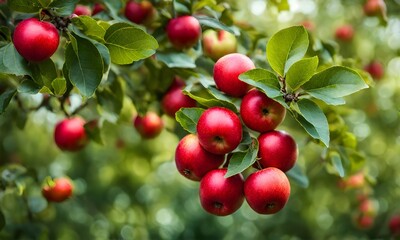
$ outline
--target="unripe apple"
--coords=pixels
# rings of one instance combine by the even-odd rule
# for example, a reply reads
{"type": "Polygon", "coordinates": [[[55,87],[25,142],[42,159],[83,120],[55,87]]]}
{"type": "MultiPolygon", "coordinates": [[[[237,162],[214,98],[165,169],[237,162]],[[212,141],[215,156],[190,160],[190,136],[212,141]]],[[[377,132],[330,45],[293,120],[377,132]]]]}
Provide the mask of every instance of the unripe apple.
{"type": "Polygon", "coordinates": [[[171,117],[175,117],[175,113],[180,109],[182,108],[186,108],[195,107],[196,105],[196,101],[188,96],[188,95],[183,94],[182,88],[184,87],[184,81],[182,86],[174,80],[174,81],[168,90],[163,97],[161,102],[163,111],[169,116],[171,117]]]}
{"type": "Polygon", "coordinates": [[[367,16],[383,16],[385,13],[386,15],[386,5],[384,1],[385,0],[367,0],[363,7],[364,14],[367,16]]]}
{"type": "Polygon", "coordinates": [[[218,89],[227,94],[234,97],[241,97],[246,94],[250,86],[246,83],[238,79],[239,75],[245,72],[255,68],[255,66],[251,59],[245,55],[238,53],[234,53],[223,56],[214,64],[213,74],[214,80],[218,89]]]}
{"type": "Polygon", "coordinates": [[[135,128],[141,136],[142,137],[146,139],[154,138],[159,135],[162,131],[164,127],[164,125],[163,121],[157,113],[149,111],[143,116],[137,115],[134,119],[134,126],[135,128]]]}
{"type": "Polygon", "coordinates": [[[105,10],[105,7],[100,3],[95,3],[93,7],[92,14],[93,15],[95,15],[105,10]]]}
{"type": "Polygon", "coordinates": [[[29,18],[20,22],[16,27],[14,31],[13,38],[13,42],[16,49],[20,55],[29,61],[36,62],[40,62],[48,59],[54,54],[58,47],[59,43],[59,33],[55,26],[48,22],[40,21],[35,18],[29,18]]]}
{"type": "Polygon", "coordinates": [[[63,178],[58,178],[54,180],[53,184],[49,184],[45,185],[42,189],[42,195],[50,202],[62,202],[67,199],[72,195],[73,190],[73,186],[69,178],[63,178]]]}
{"type": "Polygon", "coordinates": [[[148,1],[136,2],[132,0],[128,2],[127,3],[125,7],[125,14],[126,18],[133,22],[137,24],[142,24],[149,20],[152,17],[154,9],[152,3],[148,1]]]}
{"type": "Polygon", "coordinates": [[[391,216],[390,220],[389,221],[389,228],[391,235],[395,237],[399,237],[400,235],[400,215],[398,214],[391,216]]]}
{"type": "Polygon", "coordinates": [[[79,16],[85,15],[86,16],[90,16],[92,15],[92,11],[89,6],[78,4],[75,8],[73,12],[75,14],[79,16]]]}
{"type": "Polygon", "coordinates": [[[340,40],[346,42],[348,42],[352,40],[354,36],[354,30],[352,25],[347,24],[338,27],[335,32],[335,37],[340,40]]]}
{"type": "Polygon", "coordinates": [[[368,72],[374,79],[379,80],[384,76],[384,68],[382,64],[378,61],[374,60],[367,64],[364,68],[364,70],[368,72]]]}
{"type": "Polygon", "coordinates": [[[85,122],[82,118],[78,117],[72,117],[74,118],[65,119],[58,123],[55,128],[54,135],[55,142],[58,147],[62,150],[71,151],[77,151],[82,149],[88,142],[88,138],[84,126],[85,122]]]}
{"type": "Polygon", "coordinates": [[[203,51],[205,55],[209,57],[215,61],[223,56],[231,53],[235,53],[237,49],[237,41],[235,36],[229,32],[222,30],[214,31],[216,30],[208,29],[203,34],[202,40],[203,46],[203,51]]]}
{"type": "Polygon", "coordinates": [[[219,216],[225,216],[233,213],[240,208],[244,201],[244,191],[243,193],[244,183],[243,176],[240,174],[235,175],[225,179],[225,175],[228,169],[216,169],[209,172],[201,179],[200,183],[199,194],[201,205],[206,212],[219,216]]]}
{"type": "Polygon", "coordinates": [[[285,119],[286,110],[281,104],[270,98],[264,93],[256,89],[252,89],[243,97],[240,108],[240,114],[243,121],[246,126],[253,130],[261,133],[273,130],[285,119]]]}
{"type": "Polygon", "coordinates": [[[184,49],[193,47],[198,41],[200,37],[201,33],[201,27],[199,21],[195,17],[186,15],[171,19],[168,23],[166,28],[167,36],[172,45],[177,49],[184,49]]]}
{"type": "Polygon", "coordinates": [[[220,107],[211,107],[203,112],[198,121],[197,126],[197,132],[200,143],[206,150],[212,153],[217,154],[225,154],[230,152],[236,148],[240,144],[242,137],[242,127],[241,122],[238,116],[232,111],[226,108],[220,107]]]}
{"type": "Polygon", "coordinates": [[[244,191],[246,200],[249,205],[252,209],[258,213],[263,214],[273,214],[281,210],[286,204],[289,198],[290,194],[290,183],[285,173],[278,169],[279,168],[270,167],[255,172],[248,176],[245,182],[244,187],[244,191]]]}
{"type": "Polygon", "coordinates": [[[298,153],[297,145],[294,139],[287,132],[274,130],[262,134],[258,137],[259,145],[259,149],[258,156],[260,159],[258,160],[260,164],[263,168],[272,167],[278,168],[284,172],[290,170],[294,165],[297,159],[298,153]]]}
{"type": "Polygon", "coordinates": [[[210,171],[217,168],[223,164],[224,160],[224,155],[219,155],[211,153],[205,150],[200,144],[197,135],[193,134],[189,134],[182,138],[177,146],[175,153],[175,160],[176,166],[178,170],[182,175],[191,180],[196,181],[200,181],[203,176],[210,171]]]}

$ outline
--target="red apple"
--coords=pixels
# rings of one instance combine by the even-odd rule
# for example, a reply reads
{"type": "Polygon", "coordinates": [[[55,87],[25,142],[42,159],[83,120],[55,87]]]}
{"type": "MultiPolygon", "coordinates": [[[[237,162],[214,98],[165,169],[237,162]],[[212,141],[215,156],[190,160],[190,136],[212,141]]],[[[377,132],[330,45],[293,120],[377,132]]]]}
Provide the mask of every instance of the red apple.
{"type": "Polygon", "coordinates": [[[347,189],[351,189],[360,188],[364,186],[366,182],[365,179],[364,173],[363,172],[359,172],[350,176],[346,179],[344,179],[339,182],[339,186],[342,188],[347,189]]]}
{"type": "Polygon", "coordinates": [[[88,142],[88,138],[84,126],[85,122],[82,118],[78,117],[72,117],[74,118],[65,119],[58,123],[55,128],[54,135],[55,142],[58,147],[62,150],[71,151],[77,151],[82,149],[88,142]]]}
{"type": "Polygon", "coordinates": [[[241,122],[238,116],[232,111],[226,108],[220,107],[211,107],[203,112],[198,121],[197,126],[197,132],[200,143],[206,150],[212,153],[217,154],[225,154],[230,152],[236,148],[240,144],[242,137],[242,127],[241,122]]]}
{"type": "Polygon", "coordinates": [[[157,113],[149,111],[143,116],[137,115],[134,119],[134,126],[135,128],[143,138],[147,139],[154,138],[159,135],[162,131],[164,127],[164,125],[163,121],[157,113]]]}
{"type": "Polygon", "coordinates": [[[61,202],[69,198],[72,194],[73,190],[73,186],[69,178],[59,178],[55,179],[53,184],[49,184],[45,185],[42,189],[42,195],[50,202],[61,202]]]}
{"type": "Polygon", "coordinates": [[[177,49],[184,49],[193,47],[198,41],[200,37],[201,33],[201,27],[199,21],[195,17],[186,15],[171,19],[168,23],[166,28],[167,36],[172,45],[177,49]]]}
{"type": "Polygon", "coordinates": [[[356,224],[358,228],[363,229],[368,229],[372,227],[373,226],[375,217],[374,216],[364,215],[366,214],[361,214],[357,216],[356,220],[356,224]]]}
{"type": "Polygon", "coordinates": [[[208,56],[215,61],[223,56],[231,53],[235,53],[237,49],[237,41],[235,36],[229,32],[222,30],[215,31],[211,29],[207,29],[203,34],[202,40],[203,46],[203,51],[206,56],[208,56]]]}
{"type": "Polygon", "coordinates": [[[270,98],[264,93],[256,89],[252,89],[243,97],[240,108],[240,114],[243,121],[246,126],[253,130],[261,133],[273,130],[285,119],[286,110],[281,104],[270,98]]]}
{"type": "Polygon", "coordinates": [[[142,24],[146,22],[147,21],[149,21],[153,14],[154,9],[152,3],[148,1],[136,2],[132,0],[128,2],[127,3],[125,7],[125,16],[131,21],[137,24],[142,24]]]}
{"type": "Polygon", "coordinates": [[[398,214],[391,216],[390,220],[389,221],[389,229],[391,234],[395,237],[399,237],[400,235],[400,215],[398,214]]]}
{"type": "Polygon", "coordinates": [[[181,108],[186,108],[195,107],[196,105],[196,101],[188,96],[188,95],[183,94],[182,88],[184,87],[184,82],[181,80],[183,84],[179,83],[175,79],[174,81],[170,87],[163,97],[161,102],[163,111],[169,116],[171,117],[175,117],[175,113],[181,108]]]}
{"type": "Polygon", "coordinates": [[[315,30],[315,25],[313,21],[309,20],[305,20],[300,24],[303,26],[309,31],[311,31],[311,32],[315,30]]]}
{"type": "Polygon", "coordinates": [[[86,16],[90,16],[92,15],[92,11],[89,6],[78,4],[75,8],[73,12],[73,14],[75,14],[79,16],[85,15],[86,16]]]}
{"type": "Polygon", "coordinates": [[[193,134],[189,134],[180,140],[175,152],[175,160],[176,166],[178,170],[182,175],[191,180],[196,181],[200,181],[203,176],[210,171],[217,168],[223,164],[224,160],[224,155],[219,155],[211,153],[205,150],[200,144],[197,135],[193,134]]]}
{"type": "Polygon", "coordinates": [[[347,24],[338,27],[335,32],[335,37],[340,40],[343,41],[348,42],[352,40],[354,35],[354,30],[352,25],[347,24]]]}
{"type": "Polygon", "coordinates": [[[20,55],[29,61],[36,62],[40,62],[48,59],[54,54],[58,47],[59,43],[59,33],[55,26],[48,22],[40,21],[35,18],[29,18],[20,22],[16,27],[13,36],[13,42],[16,49],[20,55]]]}
{"type": "Polygon", "coordinates": [[[246,83],[238,79],[239,75],[247,71],[255,68],[255,66],[251,59],[245,55],[238,53],[232,53],[222,57],[215,63],[213,73],[214,78],[217,88],[223,92],[231,96],[236,97],[241,97],[246,94],[249,89],[249,85],[246,83]]]}
{"type": "Polygon", "coordinates": [[[297,159],[298,152],[297,145],[294,139],[287,133],[283,131],[278,131],[274,130],[262,134],[258,137],[259,145],[259,149],[258,156],[260,159],[258,160],[260,164],[263,168],[272,167],[278,168],[284,172],[290,170],[294,165],[297,159]]]}
{"type": "Polygon", "coordinates": [[[366,199],[361,201],[359,207],[360,212],[365,215],[372,216],[376,216],[377,212],[377,208],[373,200],[368,198],[366,199]]]}
{"type": "Polygon", "coordinates": [[[252,209],[258,213],[263,214],[273,214],[281,210],[286,204],[289,198],[290,194],[290,183],[285,173],[278,169],[279,168],[270,167],[255,172],[248,176],[245,182],[244,187],[244,191],[246,200],[249,205],[252,209]]]}
{"type": "Polygon", "coordinates": [[[386,14],[386,5],[384,1],[385,0],[367,0],[363,7],[363,10],[366,16],[382,16],[386,14]]]}
{"type": "Polygon", "coordinates": [[[233,213],[239,209],[243,203],[244,199],[244,195],[243,190],[244,183],[243,176],[240,174],[235,175],[225,179],[225,175],[228,169],[215,169],[207,173],[201,180],[200,185],[199,194],[201,205],[206,212],[219,216],[225,216],[233,213]]]}
{"type": "Polygon", "coordinates": [[[92,14],[93,15],[95,15],[99,13],[104,11],[105,9],[105,7],[100,3],[95,3],[93,7],[92,14]]]}
{"type": "Polygon", "coordinates": [[[384,68],[382,64],[378,61],[374,60],[367,64],[364,68],[364,70],[368,72],[374,79],[379,80],[384,76],[384,68]]]}

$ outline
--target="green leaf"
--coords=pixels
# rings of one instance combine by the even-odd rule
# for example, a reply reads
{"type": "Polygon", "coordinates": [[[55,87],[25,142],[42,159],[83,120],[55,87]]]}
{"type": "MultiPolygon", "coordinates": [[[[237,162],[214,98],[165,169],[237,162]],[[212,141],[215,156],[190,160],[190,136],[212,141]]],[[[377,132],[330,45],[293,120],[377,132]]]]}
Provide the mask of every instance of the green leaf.
{"type": "Polygon", "coordinates": [[[110,53],[108,49],[105,45],[101,44],[102,43],[95,42],[94,44],[95,46],[98,50],[101,55],[103,60],[104,68],[103,73],[105,73],[110,70],[111,64],[111,58],[110,53]]]}
{"type": "Polygon", "coordinates": [[[308,34],[306,30],[303,26],[294,26],[282,30],[273,35],[269,41],[267,45],[267,58],[269,63],[273,70],[281,76],[285,76],[286,73],[291,66],[296,62],[303,58],[308,49],[309,43],[308,34]]]}
{"type": "Polygon", "coordinates": [[[170,68],[196,68],[196,65],[194,59],[188,55],[184,53],[162,53],[158,52],[155,57],[160,61],[164,63],[170,68]]]}
{"type": "Polygon", "coordinates": [[[30,79],[29,79],[22,81],[22,82],[19,86],[17,90],[21,93],[36,94],[40,91],[41,87],[42,86],[40,86],[30,79]]]}
{"type": "Polygon", "coordinates": [[[329,156],[332,163],[332,164],[337,171],[340,177],[344,177],[345,175],[344,167],[342,161],[342,160],[339,153],[332,151],[334,152],[330,152],[329,156]]]}
{"type": "Polygon", "coordinates": [[[334,105],[342,104],[345,102],[342,98],[346,96],[368,87],[365,83],[360,75],[355,71],[349,68],[344,67],[340,66],[335,66],[326,69],[316,74],[306,83],[302,87],[308,94],[329,104],[334,105]]]}
{"type": "Polygon", "coordinates": [[[0,42],[7,42],[11,41],[12,37],[11,36],[11,31],[8,27],[4,26],[0,26],[0,42]]]}
{"type": "Polygon", "coordinates": [[[72,14],[74,10],[76,5],[79,1],[80,0],[55,0],[47,7],[49,8],[53,11],[54,11],[56,15],[64,17],[69,16],[72,14]]]}
{"type": "Polygon", "coordinates": [[[246,152],[237,152],[233,153],[233,154],[229,161],[228,170],[226,174],[225,173],[225,178],[227,178],[242,172],[248,168],[248,167],[252,166],[257,159],[257,157],[259,146],[258,141],[254,138],[252,142],[246,152]]]}
{"type": "Polygon", "coordinates": [[[227,26],[219,21],[220,20],[210,17],[197,15],[196,18],[200,23],[202,26],[206,26],[215,29],[219,29],[227,31],[237,36],[241,34],[240,33],[236,28],[227,26]]]}
{"type": "Polygon", "coordinates": [[[298,164],[295,164],[294,167],[287,172],[286,173],[290,180],[297,184],[301,187],[306,188],[309,186],[309,180],[307,176],[305,175],[303,171],[298,164]]]}
{"type": "Polygon", "coordinates": [[[15,89],[11,89],[4,92],[0,95],[0,114],[3,114],[8,106],[11,100],[16,93],[18,91],[15,89]]]}
{"type": "Polygon", "coordinates": [[[28,62],[17,52],[13,44],[11,43],[10,43],[5,46],[1,48],[0,49],[0,72],[3,73],[17,75],[15,76],[31,75],[31,72],[28,66],[28,62]]]}
{"type": "Polygon", "coordinates": [[[66,92],[67,88],[67,83],[65,78],[57,78],[51,83],[53,91],[56,96],[61,96],[66,92]]]}
{"type": "Polygon", "coordinates": [[[97,21],[92,18],[88,16],[78,16],[80,17],[72,18],[72,23],[86,35],[91,38],[99,42],[105,43],[104,42],[104,37],[106,33],[106,29],[103,28],[97,21]]]}
{"type": "Polygon", "coordinates": [[[310,79],[314,74],[318,66],[318,58],[319,57],[315,56],[314,57],[308,58],[303,59],[296,62],[290,67],[286,75],[286,83],[289,88],[293,91],[295,91],[301,86],[305,83],[310,80],[310,79]]]}
{"type": "Polygon", "coordinates": [[[103,109],[104,110],[117,116],[119,115],[123,106],[123,99],[124,95],[121,81],[117,78],[115,78],[109,86],[100,91],[97,91],[96,94],[97,99],[100,105],[103,109]]]}
{"type": "Polygon", "coordinates": [[[302,99],[297,102],[298,112],[301,116],[294,116],[305,129],[313,138],[321,140],[329,148],[330,135],[329,137],[329,127],[327,119],[323,112],[316,103],[308,99],[302,99]]]}
{"type": "Polygon", "coordinates": [[[94,120],[89,122],[84,125],[85,131],[88,135],[90,139],[97,143],[101,145],[104,145],[104,140],[101,127],[100,128],[98,121],[96,120],[94,120]]]}
{"type": "Polygon", "coordinates": [[[177,121],[182,127],[184,129],[190,133],[196,134],[197,130],[197,123],[201,115],[204,111],[204,109],[200,108],[181,108],[176,114],[175,116],[177,121]]]}
{"type": "Polygon", "coordinates": [[[108,28],[105,35],[105,39],[106,45],[110,52],[112,62],[116,64],[131,64],[132,62],[147,58],[154,54],[156,49],[158,48],[158,43],[155,38],[148,34],[146,32],[139,28],[127,23],[116,23],[108,28]]]}
{"type": "Polygon", "coordinates": [[[57,79],[57,70],[54,62],[50,59],[37,63],[31,63],[30,65],[32,72],[33,78],[36,83],[41,86],[45,86],[50,89],[52,89],[52,82],[56,77],[57,79]]]}
{"type": "Polygon", "coordinates": [[[70,35],[71,43],[67,45],[65,53],[65,62],[67,74],[72,84],[78,88],[82,95],[89,97],[92,96],[100,83],[102,79],[103,73],[103,61],[99,52],[92,42],[86,39],[80,37],[76,35],[70,35]]]}
{"type": "Polygon", "coordinates": [[[12,10],[25,13],[34,13],[39,11],[42,7],[42,6],[38,0],[8,0],[8,5],[12,10]]]}

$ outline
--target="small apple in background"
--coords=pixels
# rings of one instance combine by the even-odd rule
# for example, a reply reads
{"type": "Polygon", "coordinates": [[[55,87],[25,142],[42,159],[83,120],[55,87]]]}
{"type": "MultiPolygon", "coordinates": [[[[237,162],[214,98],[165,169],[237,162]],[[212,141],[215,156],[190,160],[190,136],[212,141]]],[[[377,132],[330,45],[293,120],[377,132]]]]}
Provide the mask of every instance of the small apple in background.
{"type": "Polygon", "coordinates": [[[252,89],[243,97],[240,108],[240,114],[243,121],[246,126],[253,130],[261,133],[273,130],[284,120],[286,114],[286,110],[281,104],[270,98],[264,93],[256,89],[252,89]]]}
{"type": "Polygon", "coordinates": [[[219,216],[225,216],[233,213],[240,208],[244,201],[244,191],[243,193],[244,183],[243,176],[240,174],[235,175],[225,179],[225,175],[228,169],[216,169],[209,172],[201,179],[200,184],[199,194],[201,205],[206,212],[219,216]]]}
{"type": "Polygon", "coordinates": [[[399,237],[400,235],[400,214],[394,214],[396,215],[392,215],[390,218],[388,226],[391,234],[394,237],[399,237]]]}
{"type": "Polygon", "coordinates": [[[141,136],[142,137],[146,139],[154,138],[159,135],[162,131],[164,127],[164,125],[163,121],[157,113],[149,111],[143,116],[137,115],[134,119],[134,126],[135,128],[141,136]]]}
{"type": "Polygon", "coordinates": [[[49,59],[56,51],[59,45],[59,33],[55,26],[48,22],[40,21],[35,18],[29,18],[19,22],[14,31],[13,38],[13,42],[16,49],[20,55],[29,61],[36,62],[40,62],[49,59]]]}
{"type": "Polygon", "coordinates": [[[95,3],[93,7],[92,14],[93,15],[95,15],[99,13],[104,11],[105,9],[105,7],[100,3],[95,3]]]}
{"type": "Polygon", "coordinates": [[[305,21],[301,22],[301,25],[305,27],[308,31],[312,31],[311,32],[315,30],[315,25],[313,21],[309,20],[303,20],[305,21]]]}
{"type": "Polygon", "coordinates": [[[238,53],[232,53],[222,57],[215,63],[213,71],[214,80],[218,89],[227,94],[234,97],[241,97],[245,95],[249,89],[249,85],[246,83],[238,79],[239,75],[245,72],[255,68],[255,66],[251,59],[245,55],[238,53]]]}
{"type": "Polygon", "coordinates": [[[372,227],[374,223],[375,217],[375,216],[366,215],[361,213],[361,214],[358,215],[355,220],[356,226],[361,229],[368,229],[372,227]]]}
{"type": "Polygon", "coordinates": [[[235,35],[229,32],[222,30],[217,31],[209,29],[204,32],[202,37],[203,49],[204,54],[209,57],[215,61],[227,54],[234,53],[237,51],[237,41],[235,35]]]}
{"type": "Polygon", "coordinates": [[[86,16],[90,16],[92,15],[92,11],[89,6],[78,4],[75,8],[73,12],[73,14],[75,14],[79,16],[85,15],[86,16]]]}
{"type": "Polygon", "coordinates": [[[335,37],[339,40],[346,42],[348,42],[352,40],[354,36],[354,29],[352,25],[346,24],[341,26],[340,26],[336,29],[335,33],[335,37]]]}
{"type": "Polygon", "coordinates": [[[284,172],[290,170],[294,165],[297,159],[298,152],[297,145],[294,139],[287,133],[283,131],[278,131],[275,130],[261,134],[258,138],[259,144],[259,148],[258,157],[260,158],[258,161],[263,168],[272,167],[278,168],[284,172]]]}
{"type": "Polygon", "coordinates": [[[151,2],[148,1],[136,2],[132,0],[128,2],[127,2],[124,13],[126,18],[133,22],[137,24],[143,24],[151,19],[152,16],[154,11],[155,11],[153,6],[151,2]]]}
{"type": "Polygon", "coordinates": [[[223,164],[225,155],[219,155],[208,152],[200,145],[197,135],[193,134],[189,134],[180,140],[177,146],[175,153],[175,160],[176,166],[178,170],[182,175],[191,180],[196,181],[200,181],[203,176],[210,171],[217,168],[223,164]]]}
{"type": "Polygon", "coordinates": [[[176,18],[171,19],[168,23],[166,28],[167,36],[172,45],[177,49],[185,49],[190,48],[197,44],[197,43],[200,38],[201,32],[201,27],[199,21],[195,17],[186,15],[184,16],[180,16],[176,18]]]}
{"type": "Polygon", "coordinates": [[[220,107],[211,107],[203,112],[198,121],[197,126],[197,132],[200,143],[206,150],[212,153],[217,154],[225,154],[230,152],[236,148],[240,144],[242,137],[242,127],[241,122],[238,116],[232,111],[226,108],[220,107]]]}
{"type": "Polygon", "coordinates": [[[72,117],[74,118],[65,119],[58,123],[55,128],[54,135],[55,142],[58,147],[62,150],[71,151],[77,151],[82,149],[88,142],[88,138],[84,126],[85,122],[82,118],[78,117],[72,117]]]}
{"type": "Polygon", "coordinates": [[[245,182],[244,187],[244,191],[246,200],[250,207],[256,212],[262,214],[273,214],[279,211],[284,207],[288,200],[290,195],[290,183],[285,173],[278,169],[279,168],[270,167],[255,172],[248,176],[245,182]]]}
{"type": "Polygon", "coordinates": [[[364,67],[364,70],[368,72],[374,79],[379,80],[384,76],[384,68],[382,64],[378,61],[377,60],[373,60],[364,67]]]}
{"type": "Polygon", "coordinates": [[[47,183],[42,189],[42,195],[50,202],[62,202],[69,198],[72,195],[73,191],[73,186],[71,180],[68,178],[63,177],[61,178],[54,179],[53,183],[47,183]]]}
{"type": "Polygon", "coordinates": [[[170,87],[165,94],[162,99],[161,103],[163,111],[169,116],[171,117],[175,117],[175,113],[180,109],[183,108],[187,108],[194,107],[197,105],[196,101],[183,93],[182,89],[185,85],[184,81],[180,79],[179,83],[178,80],[174,80],[170,87]]]}
{"type": "Polygon", "coordinates": [[[367,0],[363,7],[364,14],[367,16],[382,16],[386,15],[386,5],[384,1],[385,0],[367,0]]]}
{"type": "Polygon", "coordinates": [[[377,204],[376,206],[375,201],[369,198],[368,198],[361,201],[359,206],[359,210],[362,214],[370,216],[376,216],[377,212],[377,204]]]}
{"type": "Polygon", "coordinates": [[[339,183],[339,187],[345,189],[351,189],[360,188],[364,186],[365,186],[366,182],[364,173],[363,172],[359,172],[357,173],[352,175],[345,179],[340,180],[339,183]]]}

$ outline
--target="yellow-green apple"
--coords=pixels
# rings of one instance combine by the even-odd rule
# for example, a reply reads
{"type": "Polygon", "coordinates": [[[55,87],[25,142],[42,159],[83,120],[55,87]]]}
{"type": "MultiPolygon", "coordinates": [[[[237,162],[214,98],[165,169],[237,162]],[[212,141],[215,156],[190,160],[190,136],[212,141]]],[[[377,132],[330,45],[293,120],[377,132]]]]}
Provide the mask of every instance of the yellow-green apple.
{"type": "Polygon", "coordinates": [[[205,55],[216,61],[223,56],[231,53],[235,53],[237,50],[237,41],[235,35],[229,32],[222,30],[217,30],[208,29],[203,33],[202,37],[203,51],[205,55]]]}
{"type": "Polygon", "coordinates": [[[199,21],[195,17],[188,15],[184,15],[186,16],[181,16],[171,19],[168,23],[166,27],[167,36],[172,45],[177,49],[185,49],[193,47],[197,43],[200,38],[201,32],[201,27],[199,21]]]}
{"type": "Polygon", "coordinates": [[[88,143],[88,139],[84,125],[85,125],[85,121],[79,117],[74,117],[72,118],[68,118],[63,120],[56,124],[54,135],[54,139],[56,144],[61,150],[72,151],[77,151],[82,149],[88,143]]]}
{"type": "Polygon", "coordinates": [[[377,60],[373,60],[364,67],[364,70],[368,72],[374,79],[379,80],[384,76],[384,68],[382,64],[378,61],[377,60]]]}
{"type": "Polygon", "coordinates": [[[70,179],[65,177],[60,178],[54,179],[52,183],[46,183],[46,184],[42,189],[42,195],[50,202],[62,202],[69,198],[72,195],[73,191],[73,185],[70,179]]]}
{"type": "Polygon", "coordinates": [[[79,16],[85,15],[86,16],[90,16],[92,15],[92,11],[89,6],[78,4],[75,8],[73,12],[73,14],[75,14],[79,16]]]}
{"type": "Polygon", "coordinates": [[[161,102],[162,108],[165,113],[169,116],[171,117],[175,117],[175,113],[181,108],[186,108],[195,107],[196,105],[196,101],[183,93],[182,89],[185,85],[185,83],[181,80],[175,80],[180,78],[175,78],[169,89],[167,91],[164,95],[161,102]]]}
{"type": "Polygon", "coordinates": [[[354,36],[354,30],[353,26],[349,24],[344,24],[346,25],[342,25],[337,28],[336,27],[335,33],[335,37],[339,40],[346,42],[348,42],[352,40],[354,36]]]}
{"type": "Polygon", "coordinates": [[[152,17],[155,10],[151,2],[149,1],[136,2],[132,0],[131,0],[126,3],[126,4],[124,13],[126,18],[133,22],[137,24],[142,24],[150,20],[152,17]]]}
{"type": "Polygon", "coordinates": [[[232,214],[240,208],[244,201],[244,191],[243,193],[244,183],[243,177],[240,173],[225,179],[225,175],[228,169],[216,169],[210,171],[201,179],[200,184],[199,192],[200,202],[204,210],[211,214],[219,216],[224,216],[232,214]]]}
{"type": "Polygon", "coordinates": [[[250,87],[248,84],[238,79],[239,75],[247,71],[255,68],[254,64],[250,58],[243,54],[237,53],[232,53],[222,57],[216,62],[214,66],[213,73],[214,80],[218,89],[223,92],[231,96],[236,97],[241,97],[246,94],[250,87]]]}
{"type": "Polygon", "coordinates": [[[200,144],[208,151],[215,154],[225,154],[230,152],[236,148],[240,144],[242,137],[242,127],[241,122],[238,116],[233,111],[223,107],[211,107],[203,112],[200,117],[197,124],[197,132],[200,144]]]}
{"type": "Polygon", "coordinates": [[[157,113],[150,111],[143,116],[139,115],[135,117],[133,122],[135,128],[141,136],[143,138],[148,139],[157,137],[162,131],[164,127],[164,123],[163,121],[157,113]]]}

